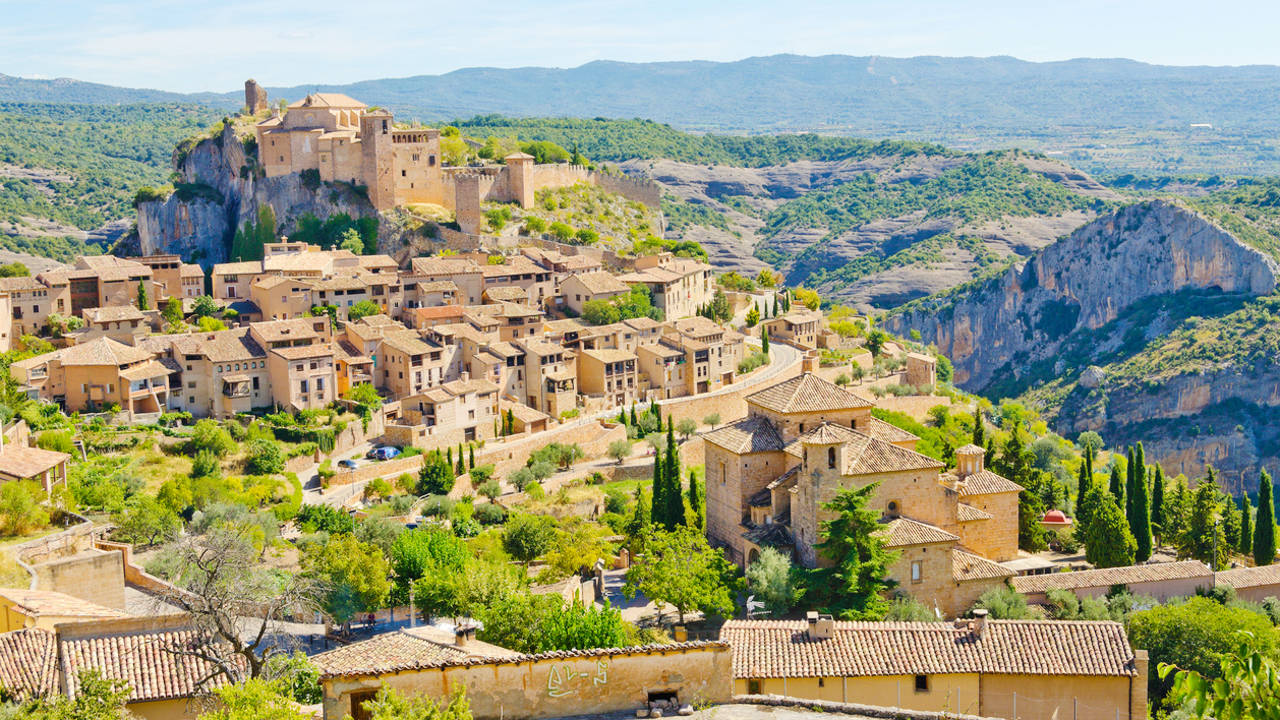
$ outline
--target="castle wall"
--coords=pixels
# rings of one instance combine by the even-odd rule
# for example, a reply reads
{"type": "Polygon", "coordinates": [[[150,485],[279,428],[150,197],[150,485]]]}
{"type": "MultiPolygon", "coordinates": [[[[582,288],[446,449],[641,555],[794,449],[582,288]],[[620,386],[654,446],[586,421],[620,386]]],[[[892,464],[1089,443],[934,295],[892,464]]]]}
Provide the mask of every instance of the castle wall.
{"type": "Polygon", "coordinates": [[[589,181],[601,188],[655,209],[660,208],[661,194],[661,186],[653,181],[600,173],[592,171],[589,175],[589,181]]]}

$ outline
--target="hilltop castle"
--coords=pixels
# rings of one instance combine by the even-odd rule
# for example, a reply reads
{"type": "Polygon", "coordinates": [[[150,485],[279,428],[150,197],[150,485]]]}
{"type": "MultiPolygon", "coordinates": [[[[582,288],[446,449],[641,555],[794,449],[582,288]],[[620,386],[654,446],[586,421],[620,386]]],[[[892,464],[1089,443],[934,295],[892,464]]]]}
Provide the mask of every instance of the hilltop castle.
{"type": "MultiPolygon", "coordinates": [[[[531,207],[538,189],[564,187],[579,183],[593,184],[655,208],[660,204],[660,190],[655,183],[598,173],[582,166],[563,163],[537,164],[528,153],[508,154],[503,165],[448,167],[443,164],[439,129],[419,127],[397,129],[392,113],[338,93],[313,93],[256,125],[259,162],[269,178],[314,169],[325,182],[346,182],[367,188],[370,203],[380,211],[412,203],[432,203],[455,211],[462,231],[475,234],[482,224],[481,205],[482,201],[518,203],[523,209],[531,207]]],[[[246,106],[252,110],[266,107],[266,92],[252,80],[246,82],[246,106]]]]}

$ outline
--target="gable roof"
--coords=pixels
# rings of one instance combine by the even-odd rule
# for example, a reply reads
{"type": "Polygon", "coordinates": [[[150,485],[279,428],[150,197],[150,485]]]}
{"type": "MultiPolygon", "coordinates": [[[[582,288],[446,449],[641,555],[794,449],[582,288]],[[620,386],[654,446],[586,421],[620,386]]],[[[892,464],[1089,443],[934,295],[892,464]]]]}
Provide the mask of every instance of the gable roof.
{"type": "Polygon", "coordinates": [[[885,442],[894,443],[912,441],[918,441],[920,438],[912,433],[875,417],[871,417],[869,425],[869,433],[872,437],[885,442]]]}
{"type": "Polygon", "coordinates": [[[953,580],[957,582],[976,580],[991,580],[1009,578],[1015,576],[1016,572],[984,557],[960,548],[953,548],[951,555],[953,580]]]}
{"type": "Polygon", "coordinates": [[[1074,675],[1136,677],[1137,673],[1135,658],[1122,625],[1114,622],[988,620],[981,634],[953,623],[907,622],[835,622],[831,638],[810,639],[805,621],[766,621],[730,620],[723,625],[720,637],[733,648],[734,678],[830,677],[973,673],[1024,675],[1074,675]]]}
{"type": "Polygon", "coordinates": [[[151,358],[152,354],[135,347],[129,346],[104,336],[83,344],[74,345],[59,352],[58,358],[63,366],[100,366],[104,365],[119,366],[140,362],[151,358]]]}
{"type": "Polygon", "coordinates": [[[873,407],[872,402],[821,378],[814,374],[806,372],[798,376],[747,396],[747,402],[780,413],[818,412],[873,407]]]}
{"type": "Polygon", "coordinates": [[[842,475],[860,475],[909,470],[940,469],[945,465],[941,462],[918,452],[887,443],[856,431],[849,431],[853,437],[844,443],[842,475]]]}
{"type": "Polygon", "coordinates": [[[608,272],[598,270],[596,271],[570,275],[564,282],[575,280],[582,285],[588,293],[593,294],[613,293],[618,294],[630,292],[630,287],[608,272]]]}
{"type": "MultiPolygon", "coordinates": [[[[68,460],[70,456],[64,453],[37,448],[6,443],[0,450],[0,473],[12,477],[27,479],[32,478],[51,469],[68,460]]],[[[0,591],[2,595],[8,591],[0,591]]]]}
{"type": "Polygon", "coordinates": [[[1023,487],[986,469],[969,474],[958,483],[956,489],[961,497],[967,496],[1017,492],[1023,491],[1023,487]]]}
{"type": "Polygon", "coordinates": [[[347,109],[352,108],[366,108],[366,105],[342,93],[317,92],[309,94],[302,100],[289,104],[287,108],[300,108],[311,107],[318,108],[331,107],[347,109]]]}
{"type": "Polygon", "coordinates": [[[520,654],[488,643],[473,640],[464,648],[455,644],[452,634],[428,626],[400,630],[379,635],[369,639],[315,655],[311,659],[323,676],[344,675],[379,675],[406,669],[456,664],[472,658],[502,658],[515,657],[520,654]]]}
{"type": "Polygon", "coordinates": [[[959,537],[934,526],[906,518],[897,518],[887,523],[877,532],[885,537],[887,547],[900,547],[929,544],[954,542],[959,541],[959,537]]]}
{"type": "Polygon", "coordinates": [[[784,445],[781,437],[768,419],[754,415],[742,420],[719,428],[703,435],[703,439],[736,454],[783,451],[784,445]]]}

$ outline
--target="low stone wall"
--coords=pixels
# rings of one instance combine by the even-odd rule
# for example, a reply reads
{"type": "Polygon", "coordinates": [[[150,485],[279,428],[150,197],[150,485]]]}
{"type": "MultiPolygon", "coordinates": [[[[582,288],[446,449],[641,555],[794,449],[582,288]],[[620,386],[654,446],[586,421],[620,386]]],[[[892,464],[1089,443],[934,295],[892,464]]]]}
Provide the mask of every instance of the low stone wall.
{"type": "Polygon", "coordinates": [[[57,591],[106,607],[123,610],[125,605],[123,560],[120,554],[89,549],[69,557],[52,560],[33,566],[35,574],[34,589],[57,591]]]}
{"type": "Polygon", "coordinates": [[[385,684],[403,694],[445,698],[454,687],[465,687],[472,712],[476,720],[568,717],[634,711],[645,707],[656,693],[671,693],[679,703],[699,706],[724,703],[732,697],[731,651],[728,645],[720,642],[695,642],[630,648],[569,651],[520,656],[503,661],[476,660],[445,667],[402,671],[375,676],[335,676],[322,667],[323,707],[325,718],[340,718],[352,712],[352,695],[376,690],[385,684]]]}
{"type": "Polygon", "coordinates": [[[477,449],[476,460],[477,465],[494,464],[496,477],[504,477],[515,470],[524,466],[530,454],[539,448],[552,443],[569,444],[579,444],[587,458],[604,456],[610,443],[627,437],[623,426],[587,418],[564,424],[544,432],[513,439],[509,438],[503,441],[490,441],[482,448],[477,449]]]}

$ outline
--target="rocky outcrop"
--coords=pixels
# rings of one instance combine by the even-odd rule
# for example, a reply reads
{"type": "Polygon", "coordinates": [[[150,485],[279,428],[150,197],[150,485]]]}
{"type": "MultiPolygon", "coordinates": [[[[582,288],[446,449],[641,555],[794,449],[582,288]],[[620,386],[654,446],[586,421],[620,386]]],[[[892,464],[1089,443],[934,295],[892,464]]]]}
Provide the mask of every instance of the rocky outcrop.
{"type": "Polygon", "coordinates": [[[1125,207],[1091,222],[1006,272],[974,287],[910,304],[886,319],[887,328],[902,335],[914,329],[953,360],[959,385],[979,391],[992,382],[997,372],[1014,372],[1037,361],[1055,356],[1066,338],[1077,330],[1097,328],[1115,319],[1126,307],[1144,298],[1190,288],[1248,295],[1264,295],[1276,289],[1280,268],[1274,260],[1186,208],[1165,201],[1150,201],[1125,207]]]}
{"type": "Polygon", "coordinates": [[[231,124],[227,124],[218,135],[201,140],[184,152],[181,147],[174,155],[174,169],[181,177],[177,191],[164,200],[141,203],[138,208],[136,249],[140,254],[173,253],[206,266],[227,260],[232,236],[247,222],[256,222],[261,208],[269,206],[274,211],[279,234],[287,234],[301,217],[310,214],[322,219],[341,212],[356,217],[377,215],[367,199],[347,186],[318,183],[310,187],[300,174],[263,178],[255,171],[256,159],[237,136],[231,124]]]}

